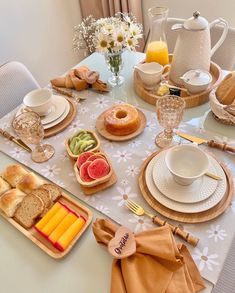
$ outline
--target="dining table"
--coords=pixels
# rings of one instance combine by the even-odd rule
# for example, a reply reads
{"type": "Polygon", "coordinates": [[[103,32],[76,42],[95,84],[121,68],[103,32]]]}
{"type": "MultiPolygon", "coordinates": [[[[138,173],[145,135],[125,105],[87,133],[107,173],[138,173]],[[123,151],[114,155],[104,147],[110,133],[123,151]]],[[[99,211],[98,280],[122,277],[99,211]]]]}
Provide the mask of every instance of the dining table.
{"type": "MultiPolygon", "coordinates": [[[[156,213],[144,200],[138,187],[138,174],[144,159],[157,149],[153,139],[161,129],[157,121],[155,106],[148,104],[136,95],[133,84],[133,76],[134,66],[145,58],[145,53],[125,51],[123,55],[123,67],[121,74],[125,80],[122,85],[110,88],[108,93],[98,93],[89,89],[79,92],[81,99],[77,104],[77,115],[72,123],[62,132],[45,140],[55,147],[55,156],[47,162],[39,164],[32,162],[29,154],[4,138],[0,137],[0,171],[10,164],[19,162],[35,172],[62,187],[65,193],[90,209],[93,214],[93,221],[97,218],[106,218],[127,226],[136,233],[155,227],[146,216],[139,218],[125,208],[126,195],[130,198],[139,202],[152,213],[156,213]],[[95,121],[99,114],[114,104],[123,102],[129,103],[142,110],[147,118],[147,124],[143,134],[127,142],[115,142],[109,141],[100,136],[102,149],[107,153],[114,167],[118,180],[116,184],[110,188],[89,196],[83,194],[74,175],[73,168],[67,155],[64,143],[65,139],[81,128],[95,130],[95,121]]],[[[5,293],[52,292],[104,293],[110,290],[112,258],[108,252],[97,244],[92,231],[92,223],[67,256],[61,259],[53,259],[45,253],[7,222],[4,218],[0,217],[0,291],[5,293]]],[[[224,213],[216,219],[203,223],[188,224],[180,223],[184,228],[200,239],[197,247],[188,247],[205,281],[206,287],[202,292],[207,293],[211,292],[218,281],[235,234],[234,224],[235,216],[235,200],[233,199],[230,205],[224,213]]],[[[235,145],[235,139],[234,126],[225,125],[220,123],[213,118],[209,103],[185,110],[182,122],[179,126],[180,130],[198,136],[213,139],[235,145]]],[[[110,75],[103,54],[93,53],[75,66],[87,65],[91,70],[99,71],[101,81],[106,81],[110,75]]],[[[201,147],[223,161],[235,179],[235,158],[233,154],[203,146],[201,147]]],[[[17,110],[15,109],[0,119],[0,127],[11,132],[11,122],[17,110]]],[[[223,70],[223,77],[229,72],[223,70]]],[[[180,224],[175,221],[168,221],[174,224],[180,224]]],[[[181,238],[176,238],[179,243],[181,238]]]]}

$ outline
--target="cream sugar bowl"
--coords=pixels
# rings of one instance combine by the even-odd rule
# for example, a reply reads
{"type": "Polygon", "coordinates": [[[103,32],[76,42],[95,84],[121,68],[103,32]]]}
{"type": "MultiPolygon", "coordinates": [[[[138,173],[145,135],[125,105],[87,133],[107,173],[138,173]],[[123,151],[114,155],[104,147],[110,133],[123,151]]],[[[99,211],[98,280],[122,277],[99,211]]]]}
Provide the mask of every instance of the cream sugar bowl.
{"type": "Polygon", "coordinates": [[[43,88],[41,89],[37,89],[30,92],[24,97],[23,102],[26,107],[32,111],[36,113],[40,116],[45,116],[49,114],[51,110],[52,102],[52,97],[53,97],[52,93],[49,89],[43,88]]]}
{"type": "Polygon", "coordinates": [[[160,64],[155,62],[151,62],[149,63],[141,63],[133,67],[138,71],[138,72],[143,83],[145,88],[149,90],[156,88],[156,87],[160,82],[162,78],[162,76],[164,77],[169,73],[163,74],[163,73],[166,68],[170,66],[168,65],[163,66],[160,64]]]}
{"type": "Polygon", "coordinates": [[[165,159],[166,166],[172,175],[175,181],[181,185],[189,185],[193,183],[197,179],[204,175],[207,171],[209,164],[208,157],[205,152],[201,150],[198,146],[190,145],[178,145],[173,147],[167,151],[165,159]]]}

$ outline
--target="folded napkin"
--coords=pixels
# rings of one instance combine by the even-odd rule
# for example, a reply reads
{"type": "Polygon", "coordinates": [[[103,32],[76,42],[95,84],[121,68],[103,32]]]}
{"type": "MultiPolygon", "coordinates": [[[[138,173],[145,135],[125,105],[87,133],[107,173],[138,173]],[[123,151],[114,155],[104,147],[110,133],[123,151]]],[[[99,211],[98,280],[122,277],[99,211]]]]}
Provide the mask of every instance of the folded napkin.
{"type": "MultiPolygon", "coordinates": [[[[112,267],[111,293],[188,293],[197,292],[205,288],[203,280],[186,246],[182,244],[176,244],[172,233],[169,227],[165,226],[140,233],[134,235],[136,243],[136,253],[130,256],[122,259],[114,259],[112,267]]],[[[102,219],[97,219],[93,224],[93,233],[98,243],[107,246],[109,242],[115,235],[115,233],[119,227],[115,224],[108,220],[102,219]]]]}

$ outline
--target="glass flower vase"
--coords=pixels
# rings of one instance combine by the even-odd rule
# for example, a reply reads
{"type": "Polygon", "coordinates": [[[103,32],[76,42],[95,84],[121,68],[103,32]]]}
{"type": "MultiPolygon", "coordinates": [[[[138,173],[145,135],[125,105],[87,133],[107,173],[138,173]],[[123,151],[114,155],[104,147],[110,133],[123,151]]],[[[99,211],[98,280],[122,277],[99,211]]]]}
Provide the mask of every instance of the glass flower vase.
{"type": "Polygon", "coordinates": [[[104,54],[106,63],[108,66],[109,72],[110,70],[112,74],[113,75],[108,78],[108,83],[112,86],[117,86],[121,85],[124,81],[124,77],[120,75],[120,71],[122,70],[123,66],[123,62],[122,55],[123,51],[118,51],[120,52],[112,53],[106,53],[105,56],[104,54]]]}

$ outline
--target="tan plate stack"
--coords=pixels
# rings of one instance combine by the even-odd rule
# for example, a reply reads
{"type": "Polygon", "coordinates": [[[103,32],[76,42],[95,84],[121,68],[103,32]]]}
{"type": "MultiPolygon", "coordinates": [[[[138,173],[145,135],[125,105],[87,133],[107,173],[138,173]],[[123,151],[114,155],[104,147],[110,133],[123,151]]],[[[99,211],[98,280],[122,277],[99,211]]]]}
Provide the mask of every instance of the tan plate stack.
{"type": "Polygon", "coordinates": [[[232,200],[233,194],[233,180],[231,175],[225,165],[219,162],[225,173],[227,180],[227,190],[222,199],[219,203],[210,209],[202,212],[196,213],[184,213],[175,211],[168,208],[163,205],[156,200],[151,194],[147,186],[145,179],[145,171],[149,163],[155,156],[162,151],[155,152],[146,159],[142,166],[138,180],[140,189],[143,196],[150,206],[155,210],[167,218],[181,222],[188,223],[196,223],[205,222],[213,219],[217,217],[223,213],[227,208],[232,200]]]}
{"type": "MultiPolygon", "coordinates": [[[[186,104],[186,108],[190,108],[198,106],[205,103],[209,101],[209,96],[210,92],[213,88],[217,87],[221,79],[222,72],[220,67],[215,63],[211,62],[210,68],[210,72],[212,76],[213,80],[209,86],[206,90],[202,92],[197,94],[189,95],[185,91],[181,91],[181,95],[185,100],[186,104]]],[[[146,102],[155,106],[157,99],[161,97],[152,92],[145,89],[140,77],[136,69],[134,71],[134,88],[137,95],[146,102]]],[[[172,55],[169,55],[170,63],[172,59],[172,55]]],[[[169,81],[170,84],[174,85],[173,83],[169,81]]]]}

